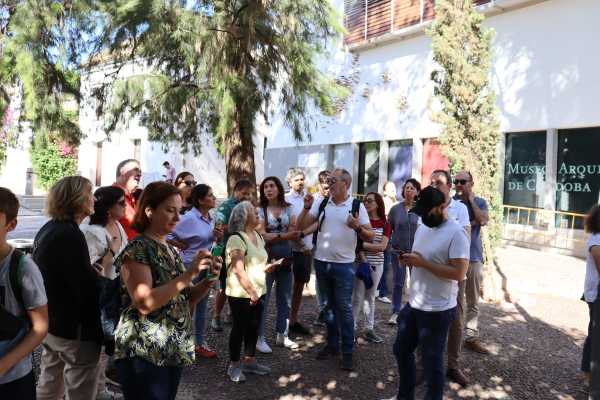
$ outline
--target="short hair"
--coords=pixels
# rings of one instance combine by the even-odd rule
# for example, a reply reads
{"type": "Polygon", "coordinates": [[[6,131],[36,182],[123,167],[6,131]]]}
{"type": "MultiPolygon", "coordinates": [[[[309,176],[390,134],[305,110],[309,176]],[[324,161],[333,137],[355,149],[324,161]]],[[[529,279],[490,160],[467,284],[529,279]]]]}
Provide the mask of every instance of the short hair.
{"type": "Polygon", "coordinates": [[[458,175],[460,173],[464,173],[468,174],[470,182],[471,181],[473,181],[473,177],[471,173],[468,171],[462,170],[464,171],[460,171],[455,175],[458,175]]]}
{"type": "Polygon", "coordinates": [[[333,172],[337,172],[338,171],[342,172],[342,179],[346,181],[351,185],[352,181],[352,177],[351,175],[346,169],[342,168],[335,168],[333,172]]]}
{"type": "Polygon", "coordinates": [[[248,216],[248,209],[252,204],[248,201],[243,201],[236,205],[233,209],[231,213],[230,217],[228,221],[228,229],[230,233],[239,232],[244,230],[245,228],[248,216]]]}
{"type": "Polygon", "coordinates": [[[255,186],[250,180],[244,179],[240,179],[242,180],[237,181],[235,185],[234,186],[234,192],[240,190],[245,189],[243,188],[249,187],[253,188],[255,186]]]}
{"type": "Polygon", "coordinates": [[[451,184],[452,182],[452,178],[450,174],[445,170],[436,170],[432,172],[430,176],[431,177],[436,174],[440,174],[440,173],[444,175],[446,179],[446,184],[451,184]]]}
{"type": "Polygon", "coordinates": [[[131,229],[140,234],[144,232],[148,228],[150,221],[145,211],[146,207],[150,207],[154,210],[158,208],[158,206],[168,198],[174,195],[178,195],[181,196],[181,190],[175,186],[164,181],[155,181],[146,186],[141,195],[133,221],[129,225],[131,229]]]}
{"type": "Polygon", "coordinates": [[[87,205],[88,197],[93,186],[90,180],[81,176],[67,176],[55,182],[48,191],[45,204],[45,212],[48,217],[54,220],[61,221],[70,221],[75,220],[78,215],[82,213],[87,205]]]}
{"type": "Polygon", "coordinates": [[[401,194],[402,198],[405,198],[404,192],[405,194],[405,188],[408,183],[410,183],[414,186],[418,194],[421,190],[421,185],[419,181],[418,181],[414,178],[408,178],[403,185],[401,190],[401,194]]]}
{"type": "Polygon", "coordinates": [[[7,223],[17,218],[20,205],[19,201],[15,194],[8,188],[0,187],[0,213],[4,213],[6,216],[6,223],[7,223]]]}
{"type": "Polygon", "coordinates": [[[293,167],[289,168],[286,174],[286,179],[285,177],[286,182],[291,182],[293,178],[294,178],[298,175],[302,175],[305,179],[306,177],[305,171],[300,168],[296,166],[293,167]]]}
{"type": "Polygon", "coordinates": [[[170,163],[167,161],[166,160],[163,164],[163,166],[168,165],[170,166],[170,163]]]}
{"type": "Polygon", "coordinates": [[[585,218],[584,225],[585,232],[592,234],[596,234],[600,233],[600,204],[596,204],[590,208],[590,209],[587,213],[585,218]]]}
{"type": "Polygon", "coordinates": [[[270,181],[270,180],[274,182],[278,190],[278,194],[277,196],[278,200],[282,207],[286,207],[290,205],[285,199],[285,192],[283,186],[281,182],[278,177],[273,176],[265,178],[262,182],[260,186],[259,195],[259,204],[265,213],[265,219],[266,217],[266,212],[269,202],[264,192],[264,189],[266,182],[270,181]]]}
{"type": "Polygon", "coordinates": [[[325,184],[329,178],[331,174],[331,172],[327,170],[325,170],[318,173],[318,182],[322,184],[325,184]]]}
{"type": "Polygon", "coordinates": [[[395,184],[395,182],[393,181],[388,181],[384,183],[383,186],[383,191],[385,191],[388,184],[392,183],[395,184]]]}
{"type": "Polygon", "coordinates": [[[139,165],[140,164],[138,160],[134,159],[127,159],[122,161],[117,165],[116,174],[117,179],[120,175],[120,169],[122,168],[129,163],[134,162],[135,162],[139,165]]]}
{"type": "Polygon", "coordinates": [[[89,225],[95,225],[106,226],[108,222],[108,211],[125,193],[120,187],[112,186],[98,188],[93,195],[96,199],[94,206],[95,213],[90,216],[89,225]]]}
{"type": "Polygon", "coordinates": [[[183,182],[185,177],[189,175],[193,176],[193,174],[189,172],[185,171],[178,174],[173,185],[177,187],[183,182]]]}
{"type": "Polygon", "coordinates": [[[201,185],[197,185],[192,189],[191,196],[186,199],[194,208],[199,209],[199,200],[204,199],[208,193],[211,188],[211,187],[205,184],[199,184],[201,185]]]}
{"type": "Polygon", "coordinates": [[[370,192],[364,197],[365,201],[369,195],[373,195],[375,197],[375,201],[378,207],[377,213],[379,218],[385,222],[386,221],[385,210],[385,204],[383,198],[379,193],[375,192],[370,192]]]}

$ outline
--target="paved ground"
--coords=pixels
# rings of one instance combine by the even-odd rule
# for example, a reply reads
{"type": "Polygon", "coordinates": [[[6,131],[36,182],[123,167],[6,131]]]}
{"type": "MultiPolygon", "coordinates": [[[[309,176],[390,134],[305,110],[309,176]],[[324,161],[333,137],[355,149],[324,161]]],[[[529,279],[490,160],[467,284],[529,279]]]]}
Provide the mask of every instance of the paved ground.
{"type": "MultiPolygon", "coordinates": [[[[587,399],[579,390],[583,373],[579,372],[581,350],[589,320],[586,303],[571,298],[518,293],[510,293],[514,303],[482,304],[480,322],[482,341],[490,347],[492,354],[483,355],[464,349],[461,361],[463,370],[473,381],[472,385],[464,389],[453,383],[446,385],[445,399],[587,399]]],[[[357,368],[351,373],[339,370],[340,359],[316,360],[315,355],[324,344],[325,328],[311,325],[317,310],[315,297],[304,297],[300,315],[301,321],[311,327],[314,336],[296,339],[302,346],[295,351],[275,346],[274,320],[274,303],[270,305],[267,326],[267,341],[275,351],[269,355],[258,354],[258,361],[272,368],[268,376],[248,376],[246,383],[234,384],[227,379],[229,324],[223,332],[213,332],[209,324],[206,330],[208,345],[220,354],[216,359],[200,359],[191,367],[185,369],[177,399],[316,399],[379,399],[390,398],[396,393],[398,382],[397,366],[391,350],[397,329],[387,324],[390,312],[390,306],[377,301],[376,330],[385,340],[377,345],[359,338],[355,351],[357,368]]],[[[517,248],[508,247],[498,250],[502,271],[510,278],[514,274],[532,279],[564,280],[565,284],[583,284],[581,277],[582,260],[545,254],[517,248]]],[[[24,217],[19,219],[19,225],[9,238],[32,238],[45,221],[43,217],[24,217]]],[[[417,388],[416,398],[423,398],[424,385],[417,388]]],[[[207,314],[212,317],[212,299],[207,314]]],[[[359,324],[361,331],[363,322],[361,318],[359,324]]]]}

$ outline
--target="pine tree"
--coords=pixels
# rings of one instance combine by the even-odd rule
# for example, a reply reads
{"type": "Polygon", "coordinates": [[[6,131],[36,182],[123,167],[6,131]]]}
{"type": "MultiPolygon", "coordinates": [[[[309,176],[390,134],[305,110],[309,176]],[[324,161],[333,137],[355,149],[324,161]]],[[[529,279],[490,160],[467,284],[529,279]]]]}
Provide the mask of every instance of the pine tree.
{"type": "Polygon", "coordinates": [[[425,31],[433,40],[432,48],[434,60],[441,68],[431,72],[431,79],[435,82],[434,93],[429,99],[428,106],[430,119],[440,125],[440,139],[443,149],[443,153],[450,161],[450,171],[454,174],[462,170],[469,170],[466,150],[462,139],[469,139],[476,171],[470,171],[480,178],[473,191],[488,202],[490,218],[488,229],[493,252],[502,237],[502,203],[498,189],[502,167],[496,151],[501,138],[498,108],[494,105],[497,95],[490,82],[490,69],[493,59],[494,49],[490,46],[496,32],[492,29],[481,26],[484,16],[476,11],[472,0],[437,0],[435,7],[436,19],[431,29],[425,31]]]}
{"type": "Polygon", "coordinates": [[[317,110],[332,116],[332,96],[344,96],[347,91],[317,68],[317,61],[328,54],[327,45],[344,33],[339,14],[328,0],[208,0],[168,2],[157,0],[117,0],[104,4],[110,22],[104,34],[105,40],[110,40],[110,52],[119,55],[114,62],[117,69],[137,56],[145,62],[150,73],[139,73],[103,86],[96,95],[107,101],[106,133],[117,132],[139,113],[145,115],[141,123],[149,129],[149,139],[166,144],[176,143],[198,155],[201,151],[205,132],[213,135],[217,146],[225,157],[228,192],[238,180],[244,178],[255,182],[253,138],[257,121],[269,122],[278,112],[297,143],[310,139],[310,127],[317,110]]]}

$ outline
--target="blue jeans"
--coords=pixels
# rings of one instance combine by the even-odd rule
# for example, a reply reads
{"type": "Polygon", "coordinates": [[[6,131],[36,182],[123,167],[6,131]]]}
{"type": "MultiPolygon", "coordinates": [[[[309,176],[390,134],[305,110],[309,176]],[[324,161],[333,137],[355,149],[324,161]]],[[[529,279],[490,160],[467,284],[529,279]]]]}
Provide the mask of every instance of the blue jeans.
{"type": "Polygon", "coordinates": [[[397,253],[392,251],[391,256],[391,261],[393,276],[392,306],[392,313],[397,315],[400,311],[402,300],[402,293],[405,282],[406,276],[406,264],[399,265],[398,257],[397,253]]]}
{"type": "Polygon", "coordinates": [[[397,361],[400,379],[399,391],[397,396],[398,400],[413,400],[415,391],[416,367],[414,352],[419,344],[422,352],[422,363],[426,378],[426,384],[424,400],[442,400],[445,382],[443,359],[444,350],[450,325],[456,317],[456,307],[440,312],[429,312],[412,308],[408,302],[398,316],[398,329],[393,351],[397,361]]]}
{"type": "Polygon", "coordinates": [[[338,347],[340,340],[340,332],[342,341],[341,349],[344,354],[353,353],[354,341],[354,321],[351,306],[351,300],[354,287],[354,263],[335,263],[319,261],[315,259],[314,264],[316,277],[319,284],[319,288],[325,308],[324,309],[327,331],[327,345],[333,347],[338,347]]]}
{"type": "Polygon", "coordinates": [[[115,360],[115,367],[120,381],[123,394],[126,400],[174,400],[176,396],[183,369],[183,367],[178,367],[158,366],[147,361],[138,356],[115,360]]]}
{"type": "Polygon", "coordinates": [[[379,290],[379,297],[386,297],[387,299],[389,293],[387,279],[388,281],[388,276],[390,265],[391,259],[391,255],[386,249],[383,253],[384,255],[383,272],[380,279],[377,290],[379,290]]]}
{"type": "MultiPolygon", "coordinates": [[[[194,327],[194,336],[196,345],[204,345],[204,331],[206,319],[206,312],[209,300],[210,294],[210,289],[202,300],[200,300],[194,307],[193,323],[194,327]]],[[[206,274],[206,270],[202,270],[196,279],[194,279],[192,283],[195,285],[205,278],[206,274]]],[[[186,270],[189,268],[190,263],[184,263],[186,270]]]]}
{"type": "Polygon", "coordinates": [[[264,309],[258,333],[259,336],[264,336],[265,327],[267,312],[267,308],[270,297],[272,287],[274,282],[277,281],[276,290],[276,318],[275,329],[276,333],[287,334],[289,330],[289,324],[291,309],[291,299],[293,279],[293,272],[283,272],[275,271],[266,274],[266,282],[267,290],[265,298],[264,309]]]}

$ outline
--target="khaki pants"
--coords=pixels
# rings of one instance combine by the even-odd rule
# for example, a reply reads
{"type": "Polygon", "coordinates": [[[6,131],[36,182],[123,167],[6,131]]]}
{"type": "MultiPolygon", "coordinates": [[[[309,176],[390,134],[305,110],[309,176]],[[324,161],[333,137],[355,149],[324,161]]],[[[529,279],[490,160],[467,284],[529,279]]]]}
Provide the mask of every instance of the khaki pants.
{"type": "MultiPolygon", "coordinates": [[[[480,289],[483,277],[483,264],[480,262],[469,262],[469,267],[466,275],[467,279],[458,283],[457,306],[456,316],[449,329],[447,345],[448,365],[448,369],[458,369],[461,350],[463,331],[464,303],[465,293],[466,295],[467,310],[466,331],[466,340],[470,341],[478,338],[479,334],[477,327],[478,324],[480,289]]],[[[416,351],[417,361],[417,368],[422,369],[420,361],[422,357],[419,346],[416,351]]]]}
{"type": "Polygon", "coordinates": [[[37,400],[60,400],[66,394],[66,400],[92,400],[96,398],[99,371],[101,346],[99,342],[64,339],[48,334],[42,342],[41,371],[37,388],[37,400]]]}

